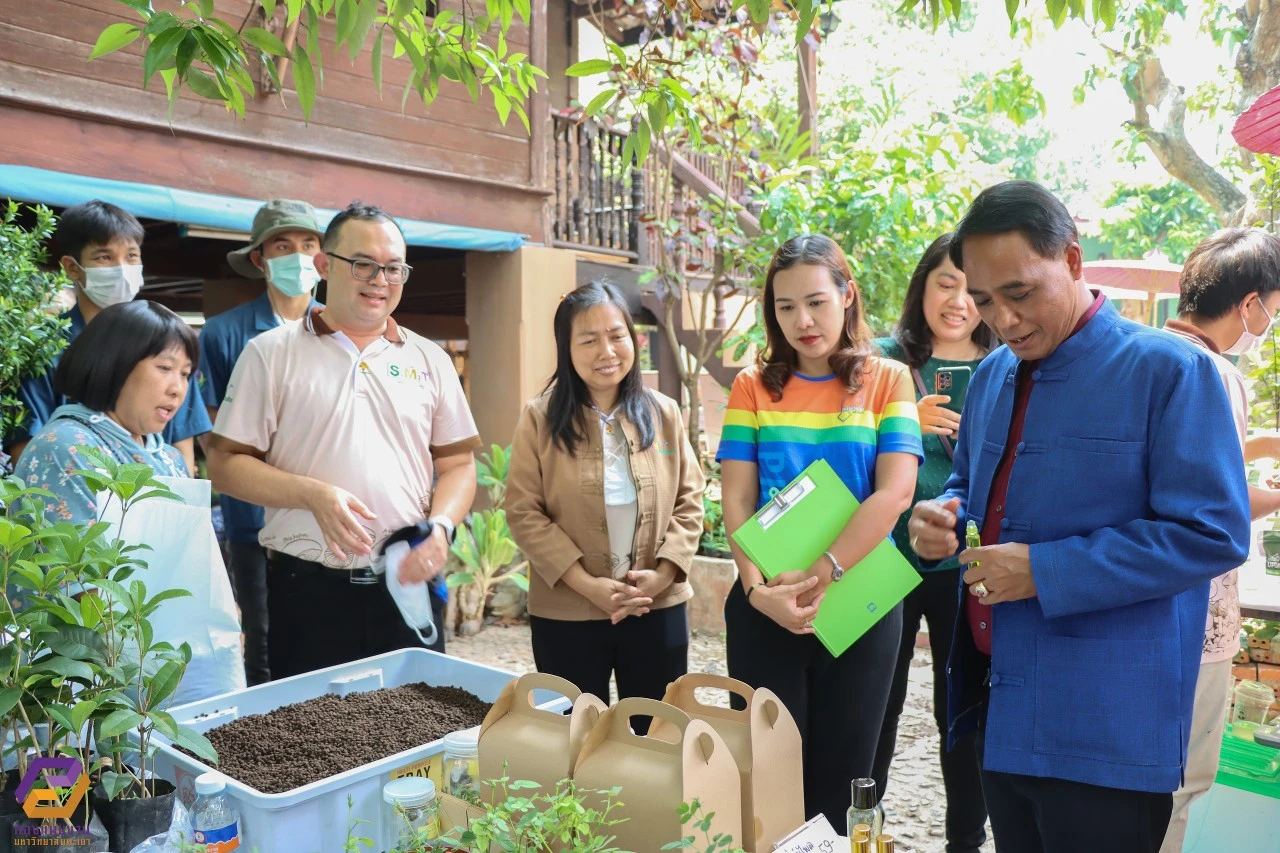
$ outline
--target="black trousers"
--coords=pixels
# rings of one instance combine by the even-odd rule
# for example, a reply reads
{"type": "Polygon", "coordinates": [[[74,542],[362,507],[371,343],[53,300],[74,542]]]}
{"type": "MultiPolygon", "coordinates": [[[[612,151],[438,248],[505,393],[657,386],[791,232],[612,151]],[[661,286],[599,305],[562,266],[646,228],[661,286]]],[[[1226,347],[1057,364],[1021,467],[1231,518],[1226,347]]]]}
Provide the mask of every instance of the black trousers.
{"type": "Polygon", "coordinates": [[[982,770],[982,783],[991,819],[997,853],[1126,853],[1159,853],[1172,812],[1172,795],[1122,790],[1057,779],[1024,776],[982,770]]]}
{"type": "MultiPolygon", "coordinates": [[[[537,671],[562,677],[607,703],[610,695],[610,675],[616,676],[618,698],[640,697],[662,700],[668,685],[687,672],[689,625],[686,605],[682,604],[653,610],[644,615],[628,617],[615,625],[606,619],[573,621],[530,616],[532,647],[537,671]]],[[[651,717],[634,717],[631,724],[638,734],[647,734],[651,717]]]]}
{"type": "MultiPolygon", "coordinates": [[[[423,644],[405,622],[381,577],[375,585],[350,584],[348,571],[330,569],[318,564],[282,554],[269,556],[268,585],[269,631],[269,663],[272,677],[278,679],[405,648],[422,648],[423,644]]],[[[437,627],[437,642],[429,648],[444,653],[444,604],[432,595],[432,607],[437,627]]]]}
{"type": "Polygon", "coordinates": [[[851,799],[851,780],[870,776],[891,687],[901,631],[902,610],[900,605],[885,615],[873,628],[840,656],[833,657],[815,636],[792,634],[752,607],[740,583],[736,581],[725,603],[728,674],[756,688],[766,688],[776,693],[795,719],[802,736],[806,819],[823,813],[838,832],[844,828],[851,799]]]}
{"type": "Polygon", "coordinates": [[[901,639],[890,697],[877,748],[873,775],[882,798],[887,788],[890,766],[895,751],[899,719],[904,706],[916,635],[922,618],[927,621],[932,655],[934,716],[941,739],[940,762],[946,796],[946,853],[976,853],[986,840],[985,826],[987,815],[981,784],[981,757],[977,750],[977,735],[962,739],[949,753],[946,748],[947,718],[947,666],[959,609],[960,569],[922,573],[922,582],[904,599],[901,639]]]}
{"type": "Polygon", "coordinates": [[[267,553],[257,542],[239,542],[231,541],[229,545],[233,586],[241,617],[242,630],[244,634],[244,654],[247,683],[251,687],[271,680],[268,655],[267,553]]]}

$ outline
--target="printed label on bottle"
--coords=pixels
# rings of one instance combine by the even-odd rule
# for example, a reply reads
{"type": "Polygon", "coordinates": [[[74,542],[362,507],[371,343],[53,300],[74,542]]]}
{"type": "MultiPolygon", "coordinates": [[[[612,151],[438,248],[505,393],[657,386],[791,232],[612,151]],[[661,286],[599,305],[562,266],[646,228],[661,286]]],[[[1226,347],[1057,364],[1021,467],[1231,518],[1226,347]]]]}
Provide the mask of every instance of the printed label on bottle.
{"type": "Polygon", "coordinates": [[[238,820],[229,825],[220,829],[198,830],[194,832],[194,840],[196,844],[204,844],[206,853],[229,853],[240,848],[240,840],[238,826],[238,820]]]}

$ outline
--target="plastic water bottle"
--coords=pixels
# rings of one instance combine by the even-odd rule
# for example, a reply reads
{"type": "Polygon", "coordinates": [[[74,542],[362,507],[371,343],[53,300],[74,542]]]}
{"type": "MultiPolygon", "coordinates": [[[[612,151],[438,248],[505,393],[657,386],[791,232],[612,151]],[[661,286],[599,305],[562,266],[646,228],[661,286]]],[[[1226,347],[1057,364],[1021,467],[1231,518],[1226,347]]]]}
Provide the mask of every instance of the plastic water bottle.
{"type": "Polygon", "coordinates": [[[226,778],[220,773],[210,772],[198,776],[195,782],[196,799],[193,807],[194,843],[205,846],[206,853],[227,853],[241,848],[241,839],[238,814],[233,801],[226,791],[226,778]]]}

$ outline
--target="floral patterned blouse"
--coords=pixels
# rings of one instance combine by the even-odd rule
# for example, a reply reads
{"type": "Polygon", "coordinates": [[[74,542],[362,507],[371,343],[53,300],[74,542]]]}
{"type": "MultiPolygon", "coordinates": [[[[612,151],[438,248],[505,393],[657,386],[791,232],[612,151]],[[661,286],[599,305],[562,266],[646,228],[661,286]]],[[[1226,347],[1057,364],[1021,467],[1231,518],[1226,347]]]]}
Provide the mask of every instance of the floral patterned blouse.
{"type": "Polygon", "coordinates": [[[159,435],[146,436],[143,445],[138,444],[126,430],[105,415],[78,404],[68,404],[58,408],[43,429],[28,442],[20,457],[15,473],[27,486],[45,489],[56,495],[58,500],[46,503],[46,511],[51,519],[82,523],[96,519],[98,514],[94,494],[82,478],[71,472],[88,467],[79,455],[78,448],[86,446],[105,452],[122,464],[139,463],[149,464],[157,476],[188,477],[189,473],[179,451],[164,442],[159,435]]]}

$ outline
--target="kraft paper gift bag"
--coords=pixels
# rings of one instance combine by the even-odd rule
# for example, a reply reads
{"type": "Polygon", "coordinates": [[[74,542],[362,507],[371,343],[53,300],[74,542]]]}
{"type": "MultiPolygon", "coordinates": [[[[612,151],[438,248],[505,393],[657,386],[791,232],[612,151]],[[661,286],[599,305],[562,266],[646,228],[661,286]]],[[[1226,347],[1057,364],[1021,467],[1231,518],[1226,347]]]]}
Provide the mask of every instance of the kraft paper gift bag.
{"type": "Polygon", "coordinates": [[[598,790],[621,789],[617,798],[622,804],[610,815],[623,820],[608,830],[617,836],[616,848],[633,853],[653,853],[688,834],[689,828],[680,824],[679,805],[699,800],[702,818],[712,814],[710,835],[725,834],[737,840],[741,832],[741,783],[737,765],[723,739],[709,723],[695,719],[671,705],[651,699],[627,698],[605,711],[588,737],[575,767],[574,780],[580,789],[598,790]],[[629,725],[632,716],[650,716],[663,723],[664,738],[634,735],[629,725]]]}
{"type": "Polygon", "coordinates": [[[558,782],[571,776],[579,753],[589,733],[606,708],[606,704],[593,695],[583,693],[568,680],[546,673],[529,673],[511,681],[505,686],[481,726],[478,743],[478,758],[482,798],[488,802],[493,795],[491,781],[503,778],[539,783],[541,793],[553,793],[558,782]],[[533,690],[545,690],[565,696],[574,703],[569,715],[535,708],[533,690]]]}
{"type": "MultiPolygon", "coordinates": [[[[804,822],[802,740],[795,721],[776,694],[766,689],[754,689],[742,681],[714,674],[687,674],[668,686],[663,701],[712,726],[725,742],[737,764],[741,779],[742,829],[737,835],[738,843],[749,853],[765,853],[804,822]],[[694,692],[699,688],[722,689],[741,698],[747,706],[743,711],[701,704],[694,692]]],[[[670,724],[664,720],[656,720],[650,733],[662,738],[670,724]]]]}

